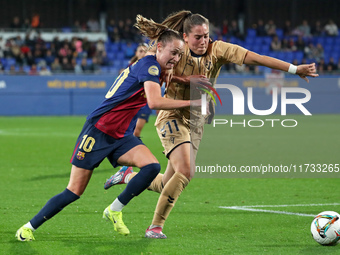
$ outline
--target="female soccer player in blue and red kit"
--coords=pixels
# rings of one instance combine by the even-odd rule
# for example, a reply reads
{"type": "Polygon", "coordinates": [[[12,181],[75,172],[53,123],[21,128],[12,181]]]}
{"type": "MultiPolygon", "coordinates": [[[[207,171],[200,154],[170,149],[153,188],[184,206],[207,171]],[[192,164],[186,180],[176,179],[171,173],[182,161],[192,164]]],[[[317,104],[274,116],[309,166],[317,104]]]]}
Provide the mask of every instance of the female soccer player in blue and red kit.
{"type": "Polygon", "coordinates": [[[107,157],[113,167],[120,165],[136,166],[141,170],[129,183],[124,191],[116,198],[112,204],[105,209],[103,216],[113,222],[115,230],[121,234],[126,235],[130,233],[122,220],[122,209],[133,197],[138,195],[147,188],[160,171],[160,165],[155,157],[143,143],[133,135],[139,109],[148,104],[151,109],[173,109],[200,105],[200,101],[167,99],[161,96],[160,79],[161,72],[173,68],[183,53],[184,43],[180,34],[165,27],[156,31],[150,39],[157,39],[157,54],[147,56],[125,69],[115,81],[107,93],[103,102],[89,115],[77,140],[71,160],[72,166],[70,178],[67,188],[59,194],[51,198],[39,212],[26,224],[21,227],[16,233],[16,238],[21,241],[27,241],[34,240],[33,232],[46,221],[61,211],[64,207],[81,197],[91,177],[93,170],[107,157]]]}

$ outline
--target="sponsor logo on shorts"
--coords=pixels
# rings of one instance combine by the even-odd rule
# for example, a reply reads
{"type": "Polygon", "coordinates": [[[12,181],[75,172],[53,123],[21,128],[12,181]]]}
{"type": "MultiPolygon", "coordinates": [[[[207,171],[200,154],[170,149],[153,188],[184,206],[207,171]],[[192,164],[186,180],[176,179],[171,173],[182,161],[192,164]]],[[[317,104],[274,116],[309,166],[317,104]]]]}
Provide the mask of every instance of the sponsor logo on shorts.
{"type": "Polygon", "coordinates": [[[83,160],[85,157],[85,153],[80,151],[78,151],[77,156],[76,156],[78,160],[83,160]]]}

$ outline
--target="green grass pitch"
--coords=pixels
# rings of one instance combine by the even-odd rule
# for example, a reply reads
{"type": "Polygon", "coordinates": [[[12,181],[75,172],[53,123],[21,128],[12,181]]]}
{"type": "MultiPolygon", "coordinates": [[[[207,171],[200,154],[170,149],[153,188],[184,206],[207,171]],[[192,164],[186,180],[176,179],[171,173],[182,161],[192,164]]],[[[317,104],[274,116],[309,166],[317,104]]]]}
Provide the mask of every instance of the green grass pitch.
{"type": "MultiPolygon", "coordinates": [[[[340,212],[340,205],[316,205],[321,204],[340,203],[339,194],[339,178],[221,178],[194,178],[180,197],[165,226],[164,232],[169,238],[165,240],[152,240],[144,238],[144,231],[151,222],[157,200],[158,194],[146,191],[132,201],[124,210],[124,221],[131,231],[130,235],[126,237],[117,234],[110,223],[102,219],[102,212],[124,188],[124,184],[105,191],[102,184],[115,171],[106,160],[95,170],[91,180],[82,198],[67,207],[63,211],[40,227],[35,233],[36,242],[19,242],[14,237],[16,230],[33,217],[47,201],[51,197],[65,189],[69,178],[71,166],[69,162],[76,139],[82,127],[85,117],[81,117],[0,117],[0,190],[1,194],[0,213],[0,254],[182,254],[336,254],[340,254],[340,246],[324,247],[317,244],[311,237],[310,230],[311,216],[299,216],[298,214],[309,214],[313,215],[325,210],[332,210],[340,212]],[[243,208],[253,205],[288,205],[284,207],[252,207],[268,211],[251,211],[224,209],[219,206],[238,206],[243,208]],[[292,214],[279,214],[272,211],[284,211],[292,214]]],[[[300,122],[297,128],[235,128],[219,127],[217,134],[225,133],[228,143],[224,148],[225,161],[235,165],[269,163],[275,164],[326,163],[339,163],[340,137],[339,133],[340,115],[314,115],[309,117],[293,116],[300,122]]],[[[162,147],[152,124],[148,124],[142,132],[143,140],[160,161],[163,171],[167,161],[162,154],[162,147]]],[[[204,149],[213,153],[215,146],[209,147],[209,142],[218,143],[220,135],[209,135],[212,127],[207,127],[205,136],[212,140],[202,142],[202,150],[197,161],[202,164],[204,149]]]]}

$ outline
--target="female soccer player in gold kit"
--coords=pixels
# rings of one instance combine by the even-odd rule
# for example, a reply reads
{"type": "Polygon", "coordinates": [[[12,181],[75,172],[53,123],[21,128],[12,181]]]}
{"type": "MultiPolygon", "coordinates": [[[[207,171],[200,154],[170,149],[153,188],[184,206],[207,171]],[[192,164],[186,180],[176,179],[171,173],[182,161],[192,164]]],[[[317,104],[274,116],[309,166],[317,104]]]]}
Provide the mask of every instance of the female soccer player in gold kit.
{"type": "MultiPolygon", "coordinates": [[[[211,41],[209,37],[209,20],[199,14],[193,14],[189,11],[182,11],[169,15],[161,24],[182,33],[186,44],[183,56],[174,68],[172,78],[166,89],[165,97],[177,100],[190,100],[190,78],[198,78],[205,82],[214,81],[218,76],[223,65],[230,62],[236,64],[259,65],[299,75],[303,79],[308,82],[307,76],[317,77],[315,64],[294,66],[289,63],[270,57],[258,54],[239,46],[221,41],[211,41]]],[[[162,232],[165,221],[181,193],[193,177],[195,170],[195,159],[200,142],[202,138],[204,125],[207,118],[203,117],[199,111],[187,107],[180,109],[160,111],[155,124],[164,149],[165,154],[168,159],[168,164],[164,174],[159,174],[150,185],[149,189],[160,193],[152,223],[146,231],[145,237],[152,238],[168,238],[162,232]]],[[[138,15],[136,26],[142,31],[151,26],[157,27],[157,23],[138,15]]],[[[124,183],[129,181],[136,173],[131,173],[124,183]]],[[[121,177],[125,175],[120,172],[121,177]]],[[[119,184],[116,182],[111,185],[119,184]]],[[[212,115],[214,110],[212,107],[212,115]]]]}

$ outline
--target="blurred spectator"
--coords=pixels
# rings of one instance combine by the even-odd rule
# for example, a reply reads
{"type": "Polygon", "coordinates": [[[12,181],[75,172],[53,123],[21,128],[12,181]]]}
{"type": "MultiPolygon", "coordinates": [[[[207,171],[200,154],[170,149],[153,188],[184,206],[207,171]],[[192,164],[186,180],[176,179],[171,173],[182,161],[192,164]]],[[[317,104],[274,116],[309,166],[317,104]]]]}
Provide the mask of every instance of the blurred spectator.
{"type": "Polygon", "coordinates": [[[16,74],[15,65],[11,65],[9,70],[8,74],[13,75],[15,75],[16,74]]]}
{"type": "Polygon", "coordinates": [[[73,58],[71,61],[71,63],[73,67],[76,74],[80,74],[84,72],[83,71],[80,65],[79,63],[78,65],[76,58],[73,58]]]}
{"type": "Polygon", "coordinates": [[[96,43],[96,49],[97,55],[102,55],[102,54],[105,50],[105,46],[104,41],[100,39],[100,41],[99,39],[96,43]]]}
{"type": "Polygon", "coordinates": [[[57,36],[55,37],[54,37],[52,42],[51,45],[51,49],[52,53],[56,55],[57,53],[63,45],[62,46],[62,42],[60,41],[58,36],[57,36]]]}
{"type": "Polygon", "coordinates": [[[6,43],[2,36],[0,36],[0,58],[3,58],[4,56],[4,51],[6,43]]]}
{"type": "Polygon", "coordinates": [[[20,30],[22,27],[22,25],[19,17],[18,16],[14,16],[16,17],[13,17],[13,19],[10,25],[10,28],[16,30],[20,30]]]}
{"type": "Polygon", "coordinates": [[[44,58],[44,54],[42,49],[40,45],[38,44],[37,43],[34,49],[33,55],[35,59],[44,58]]]}
{"type": "Polygon", "coordinates": [[[82,40],[78,39],[80,38],[75,38],[73,41],[73,47],[75,51],[75,54],[76,56],[82,58],[80,57],[86,56],[86,52],[85,55],[82,47],[83,44],[82,40]]]}
{"type": "Polygon", "coordinates": [[[213,38],[217,37],[220,33],[220,29],[216,26],[215,25],[213,22],[209,22],[209,32],[211,37],[213,38]]]}
{"type": "Polygon", "coordinates": [[[113,34],[115,27],[116,29],[116,24],[114,19],[110,19],[110,20],[106,28],[108,38],[112,41],[114,41],[110,38],[113,38],[113,34]]]}
{"type": "Polygon", "coordinates": [[[24,43],[26,45],[31,48],[33,48],[35,43],[34,40],[33,41],[30,37],[30,32],[27,32],[25,36],[24,43]]]}
{"type": "Polygon", "coordinates": [[[296,32],[295,30],[295,35],[305,37],[310,37],[311,35],[311,29],[309,25],[307,20],[303,20],[301,25],[297,27],[296,32]]]}
{"type": "Polygon", "coordinates": [[[285,38],[282,40],[281,47],[282,50],[288,52],[286,51],[291,51],[291,49],[289,45],[289,42],[287,38],[285,38]]]}
{"type": "Polygon", "coordinates": [[[119,20],[118,23],[118,28],[117,26],[118,30],[119,36],[122,40],[124,37],[124,29],[125,25],[123,20],[119,20]]]}
{"type": "Polygon", "coordinates": [[[312,54],[313,60],[314,58],[317,62],[323,60],[324,56],[324,51],[323,46],[319,43],[318,42],[317,46],[312,49],[312,54]]]}
{"type": "Polygon", "coordinates": [[[29,19],[27,17],[24,21],[23,26],[22,24],[22,29],[27,30],[31,28],[31,23],[29,19]]]}
{"type": "Polygon", "coordinates": [[[34,28],[39,28],[41,26],[40,21],[40,15],[37,13],[33,13],[31,21],[31,27],[34,28]]]}
{"type": "Polygon", "coordinates": [[[93,57],[92,60],[92,62],[89,67],[89,70],[94,73],[99,73],[100,71],[100,65],[99,65],[96,57],[93,57]]]}
{"type": "Polygon", "coordinates": [[[335,62],[333,57],[330,57],[329,61],[328,62],[327,69],[328,71],[330,67],[331,69],[331,71],[336,71],[338,68],[336,63],[335,62]]]}
{"type": "Polygon", "coordinates": [[[50,65],[54,62],[55,56],[52,55],[52,51],[51,50],[47,50],[46,53],[45,60],[47,65],[50,66],[52,66],[50,65]]]}
{"type": "Polygon", "coordinates": [[[31,75],[37,75],[40,73],[38,73],[36,64],[32,64],[31,68],[28,74],[31,75]]]}
{"type": "Polygon", "coordinates": [[[323,58],[321,59],[320,60],[317,65],[317,72],[320,73],[324,73],[324,72],[327,68],[327,67],[323,58]]]}
{"type": "Polygon", "coordinates": [[[286,20],[284,25],[283,30],[284,36],[291,36],[292,34],[293,28],[292,28],[290,20],[286,20]]]}
{"type": "Polygon", "coordinates": [[[17,58],[16,59],[16,64],[20,65],[18,66],[26,65],[27,63],[26,59],[25,54],[21,52],[17,58]]]}
{"type": "Polygon", "coordinates": [[[107,55],[107,52],[105,51],[99,56],[97,56],[98,62],[101,66],[109,66],[110,64],[110,60],[107,55]]]}
{"type": "Polygon", "coordinates": [[[259,72],[259,66],[251,65],[246,65],[245,68],[245,72],[255,74],[259,74],[260,70],[259,72]]]}
{"type": "Polygon", "coordinates": [[[133,43],[128,42],[126,45],[125,51],[124,49],[125,58],[129,58],[129,59],[133,57],[135,54],[135,49],[133,45],[131,44],[133,43]]]}
{"type": "Polygon", "coordinates": [[[100,30],[100,26],[98,20],[97,20],[92,17],[87,21],[87,23],[86,24],[89,31],[92,32],[99,32],[100,30]]]}
{"type": "Polygon", "coordinates": [[[5,68],[2,62],[1,57],[0,59],[0,74],[2,74],[5,68]]]}
{"type": "Polygon", "coordinates": [[[267,35],[272,36],[276,35],[276,26],[273,20],[269,20],[267,24],[265,26],[265,30],[267,35]]]}
{"type": "Polygon", "coordinates": [[[292,64],[297,66],[298,64],[299,66],[299,63],[297,59],[294,59],[292,63],[292,64]]]}
{"type": "Polygon", "coordinates": [[[308,64],[307,59],[306,58],[302,58],[300,65],[301,64],[308,64]]]}
{"type": "Polygon", "coordinates": [[[67,57],[63,57],[62,60],[61,67],[62,71],[67,72],[75,71],[74,70],[74,68],[67,57]]]}
{"type": "Polygon", "coordinates": [[[305,56],[310,59],[313,59],[314,58],[314,54],[315,50],[316,50],[314,45],[312,44],[314,43],[309,43],[309,45],[305,46],[304,51],[305,56]]]}
{"type": "Polygon", "coordinates": [[[321,36],[323,32],[323,27],[322,29],[321,22],[318,20],[317,20],[311,30],[311,34],[314,36],[321,36]]]}
{"type": "Polygon", "coordinates": [[[228,25],[229,27],[228,21],[226,18],[224,21],[223,19],[222,30],[222,34],[223,36],[227,36],[228,32],[229,32],[229,28],[228,25]]]}
{"type": "Polygon", "coordinates": [[[96,46],[95,42],[90,42],[89,46],[90,44],[90,46],[87,52],[87,57],[90,58],[94,57],[96,54],[96,46]]]}
{"type": "Polygon", "coordinates": [[[16,58],[18,58],[21,52],[20,47],[17,45],[16,44],[14,40],[12,38],[11,40],[11,57],[16,58]]]}
{"type": "Polygon", "coordinates": [[[125,25],[122,33],[122,38],[121,36],[122,41],[127,42],[132,42],[134,38],[134,36],[132,32],[132,28],[127,25],[125,25]]]}
{"type": "Polygon", "coordinates": [[[110,34],[110,39],[112,42],[116,42],[120,41],[121,38],[120,35],[119,31],[117,27],[116,26],[113,30],[113,33],[110,34]]]}
{"type": "Polygon", "coordinates": [[[280,51],[281,49],[281,42],[276,34],[275,36],[274,34],[270,47],[271,45],[271,50],[276,51],[280,51]]]}
{"type": "Polygon", "coordinates": [[[296,45],[296,49],[299,51],[304,51],[305,47],[305,43],[302,36],[299,36],[295,44],[296,45]]]}
{"type": "Polygon", "coordinates": [[[87,58],[82,58],[81,60],[81,64],[80,66],[83,72],[86,73],[90,72],[91,71],[90,66],[88,66],[87,62],[87,58]]]}
{"type": "Polygon", "coordinates": [[[256,26],[256,32],[257,36],[267,36],[267,34],[264,23],[262,19],[259,19],[256,26]]]}
{"type": "Polygon", "coordinates": [[[19,70],[15,73],[18,75],[27,75],[27,74],[24,69],[23,66],[19,66],[19,70]]]}
{"type": "Polygon", "coordinates": [[[62,71],[62,67],[60,63],[59,58],[56,57],[51,65],[51,69],[53,73],[58,73],[62,71]]]}
{"type": "Polygon", "coordinates": [[[72,29],[72,32],[79,32],[83,31],[83,28],[80,24],[79,20],[76,20],[73,25],[71,29],[72,29]]]}
{"type": "Polygon", "coordinates": [[[292,51],[296,51],[297,50],[294,39],[292,38],[291,37],[288,41],[288,45],[290,50],[292,51]]]}
{"type": "Polygon", "coordinates": [[[91,43],[89,42],[87,37],[84,37],[82,43],[82,48],[85,53],[86,51],[86,56],[89,51],[91,47],[91,43]]]}
{"type": "Polygon", "coordinates": [[[31,49],[25,44],[23,44],[20,49],[23,54],[27,54],[31,49]]]}
{"type": "Polygon", "coordinates": [[[19,47],[23,46],[25,42],[21,37],[20,35],[17,35],[14,40],[16,45],[20,46],[19,47]]]}
{"type": "Polygon", "coordinates": [[[45,41],[42,39],[40,31],[38,32],[37,33],[37,34],[34,40],[36,43],[37,45],[38,43],[41,47],[42,49],[45,45],[45,41]]]}
{"type": "Polygon", "coordinates": [[[49,69],[48,70],[46,66],[42,66],[39,72],[39,75],[44,76],[46,76],[51,75],[51,71],[49,69]]]}
{"type": "Polygon", "coordinates": [[[232,20],[231,24],[229,28],[229,35],[235,37],[240,38],[242,37],[240,33],[240,28],[239,30],[238,24],[236,20],[232,20]]]}
{"type": "Polygon", "coordinates": [[[243,65],[239,66],[241,65],[235,65],[235,69],[236,73],[245,73],[246,71],[246,66],[244,63],[243,65]]]}
{"type": "Polygon", "coordinates": [[[324,29],[327,35],[330,36],[338,36],[338,28],[336,24],[335,24],[333,20],[329,20],[329,21],[326,25],[324,29]]]}
{"type": "Polygon", "coordinates": [[[59,58],[63,58],[68,56],[69,50],[69,44],[66,42],[65,41],[63,47],[59,50],[58,55],[59,58]]]}

